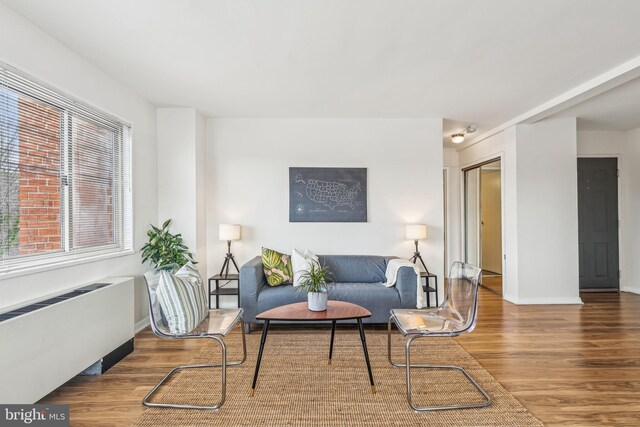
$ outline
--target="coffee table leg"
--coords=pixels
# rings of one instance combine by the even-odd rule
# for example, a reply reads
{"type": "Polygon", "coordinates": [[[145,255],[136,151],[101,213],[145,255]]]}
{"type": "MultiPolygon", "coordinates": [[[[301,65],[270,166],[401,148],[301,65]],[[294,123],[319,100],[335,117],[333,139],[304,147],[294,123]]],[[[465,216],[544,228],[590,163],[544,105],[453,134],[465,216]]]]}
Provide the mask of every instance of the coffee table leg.
{"type": "Polygon", "coordinates": [[[365,359],[367,365],[368,373],[370,381],[371,389],[372,393],[375,394],[376,390],[372,373],[368,352],[366,342],[365,334],[362,321],[359,317],[357,320],[359,329],[360,336],[362,343],[365,359]]]}
{"type": "Polygon", "coordinates": [[[270,320],[265,320],[265,324],[264,322],[263,327],[260,345],[256,365],[250,396],[253,396],[255,391],[259,370],[260,368],[263,351],[269,327],[270,320]]]}
{"type": "Polygon", "coordinates": [[[330,343],[329,356],[328,364],[331,365],[332,356],[334,340],[336,325],[336,320],[332,321],[332,327],[330,343]]]}

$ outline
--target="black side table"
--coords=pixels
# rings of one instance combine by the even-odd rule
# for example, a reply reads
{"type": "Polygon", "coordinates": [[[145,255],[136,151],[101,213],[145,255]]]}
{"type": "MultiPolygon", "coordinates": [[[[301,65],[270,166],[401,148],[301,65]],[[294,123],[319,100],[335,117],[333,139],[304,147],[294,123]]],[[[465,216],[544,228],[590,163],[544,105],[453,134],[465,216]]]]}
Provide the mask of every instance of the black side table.
{"type": "Polygon", "coordinates": [[[229,274],[225,277],[219,274],[216,274],[208,279],[209,295],[209,308],[211,308],[211,296],[214,295],[216,300],[215,308],[218,309],[219,307],[219,297],[222,295],[238,295],[238,308],[240,305],[240,299],[239,286],[240,288],[239,274],[229,274]],[[236,281],[238,284],[238,286],[233,288],[225,286],[232,281],[236,281]],[[216,288],[212,289],[212,282],[215,282],[215,287],[216,288]],[[220,286],[220,282],[228,282],[224,284],[225,285],[220,286]]]}
{"type": "Polygon", "coordinates": [[[430,307],[430,293],[435,293],[435,298],[436,306],[440,305],[439,304],[438,299],[438,280],[437,275],[425,272],[421,272],[421,280],[425,277],[425,283],[423,286],[423,290],[426,294],[427,298],[427,307],[430,307]],[[431,278],[433,281],[434,287],[431,287],[430,284],[431,278]]]}

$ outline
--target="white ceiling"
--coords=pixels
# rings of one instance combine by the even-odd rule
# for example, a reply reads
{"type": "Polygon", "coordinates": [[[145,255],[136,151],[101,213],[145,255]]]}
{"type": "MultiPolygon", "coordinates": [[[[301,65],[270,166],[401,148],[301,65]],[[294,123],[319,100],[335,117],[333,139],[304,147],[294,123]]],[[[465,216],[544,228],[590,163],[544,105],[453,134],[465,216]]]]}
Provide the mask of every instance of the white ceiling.
{"type": "Polygon", "coordinates": [[[447,133],[462,129],[469,123],[478,123],[478,133],[504,122],[640,54],[640,1],[632,0],[482,0],[314,0],[3,0],[7,5],[117,79],[158,105],[193,106],[210,116],[233,117],[446,117],[447,133]]]}
{"type": "Polygon", "coordinates": [[[557,117],[578,117],[578,130],[604,130],[627,131],[640,127],[640,79],[635,79],[576,105],[556,114],[557,117]]]}

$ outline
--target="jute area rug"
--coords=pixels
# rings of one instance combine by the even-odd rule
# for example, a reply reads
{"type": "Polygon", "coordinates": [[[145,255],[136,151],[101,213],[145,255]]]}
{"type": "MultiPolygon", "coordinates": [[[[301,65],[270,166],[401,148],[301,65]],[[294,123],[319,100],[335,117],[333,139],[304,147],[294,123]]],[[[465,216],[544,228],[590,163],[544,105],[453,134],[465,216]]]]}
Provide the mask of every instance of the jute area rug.
{"type": "MultiPolygon", "coordinates": [[[[422,339],[417,341],[411,363],[450,364],[463,366],[489,394],[494,402],[489,408],[452,410],[418,414],[411,410],[406,401],[405,370],[389,366],[386,355],[386,334],[369,332],[367,339],[377,393],[371,393],[360,340],[357,332],[340,331],[336,334],[332,365],[327,364],[329,333],[273,332],[268,336],[255,395],[250,398],[250,389],[259,345],[260,333],[247,334],[248,358],[241,367],[230,367],[227,371],[227,399],[222,408],[216,411],[156,408],[147,408],[134,425],[147,427],[166,426],[364,426],[413,426],[418,425],[441,426],[542,426],[541,422],[534,417],[460,346],[451,338],[422,339]]],[[[434,405],[461,402],[480,401],[481,397],[459,372],[416,369],[412,380],[414,403],[421,405],[434,405]]],[[[211,404],[217,402],[220,395],[220,368],[179,373],[154,397],[157,402],[211,404]]],[[[193,364],[219,361],[219,350],[210,342],[193,358],[193,364]]],[[[234,333],[227,337],[229,360],[237,360],[241,347],[240,333],[234,333]]],[[[404,339],[397,333],[394,337],[394,354],[397,361],[402,360],[404,339]]]]}

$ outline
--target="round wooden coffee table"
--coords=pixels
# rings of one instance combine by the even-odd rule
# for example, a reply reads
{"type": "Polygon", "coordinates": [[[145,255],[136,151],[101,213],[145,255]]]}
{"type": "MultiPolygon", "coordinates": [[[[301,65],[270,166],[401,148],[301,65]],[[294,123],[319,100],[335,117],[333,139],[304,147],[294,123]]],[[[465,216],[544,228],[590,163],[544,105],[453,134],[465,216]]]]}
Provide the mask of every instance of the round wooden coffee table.
{"type": "Polygon", "coordinates": [[[264,321],[258,356],[251,391],[251,396],[254,395],[264,347],[269,327],[271,321],[287,321],[300,322],[311,321],[315,322],[322,321],[331,321],[332,325],[328,363],[330,366],[332,355],[336,324],[337,321],[346,320],[356,320],[358,325],[361,340],[365,359],[368,371],[372,393],[376,393],[366,342],[365,334],[362,322],[363,318],[371,317],[371,313],[366,309],[358,305],[342,301],[328,301],[326,311],[318,312],[309,310],[306,302],[297,303],[276,307],[256,315],[256,319],[264,321]]]}

